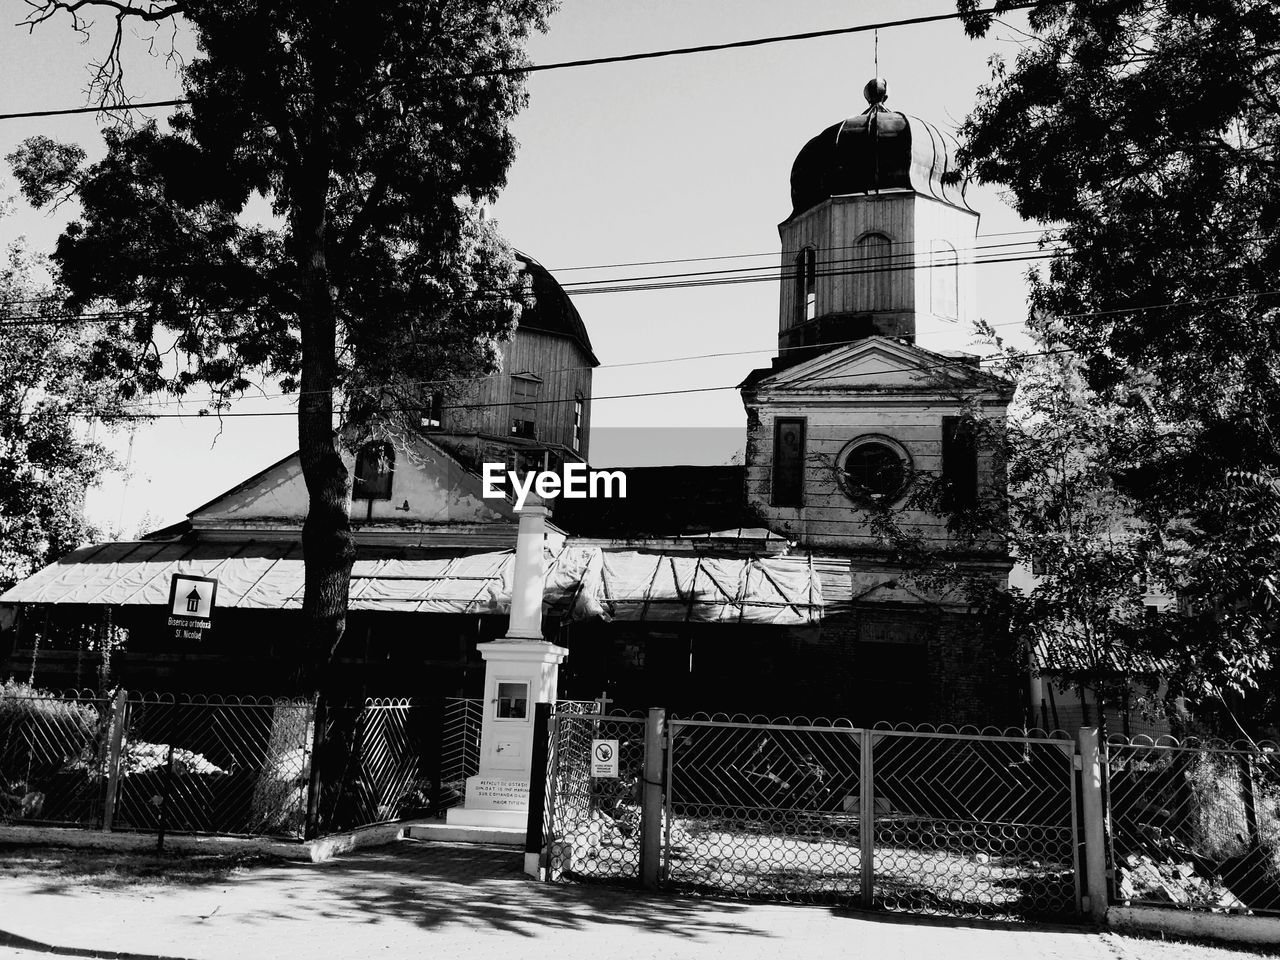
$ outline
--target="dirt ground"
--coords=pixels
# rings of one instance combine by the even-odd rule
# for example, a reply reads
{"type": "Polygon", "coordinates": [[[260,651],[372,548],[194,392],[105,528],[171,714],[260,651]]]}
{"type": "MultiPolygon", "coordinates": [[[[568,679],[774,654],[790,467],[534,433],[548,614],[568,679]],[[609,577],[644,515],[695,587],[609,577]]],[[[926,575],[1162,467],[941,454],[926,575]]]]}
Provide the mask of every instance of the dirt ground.
{"type": "Polygon", "coordinates": [[[127,853],[0,844],[0,957],[111,957],[117,960],[212,960],[294,954],[310,958],[417,957],[428,951],[464,960],[516,954],[524,960],[572,960],[608,956],[613,960],[659,956],[700,960],[724,956],[776,960],[781,950],[807,959],[898,960],[934,955],[971,960],[1234,960],[1262,956],[1280,957],[1280,949],[1249,950],[1210,944],[1115,935],[1082,927],[960,922],[821,907],[733,902],[650,894],[619,886],[578,886],[537,883],[522,876],[520,853],[509,849],[405,841],[388,847],[357,852],[323,865],[303,864],[256,856],[127,853]]]}

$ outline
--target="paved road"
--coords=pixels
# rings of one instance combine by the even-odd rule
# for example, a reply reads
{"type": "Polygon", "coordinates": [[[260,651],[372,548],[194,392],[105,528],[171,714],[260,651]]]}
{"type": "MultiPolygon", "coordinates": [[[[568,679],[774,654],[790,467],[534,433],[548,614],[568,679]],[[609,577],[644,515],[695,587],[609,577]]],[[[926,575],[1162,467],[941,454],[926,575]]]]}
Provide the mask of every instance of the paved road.
{"type": "Polygon", "coordinates": [[[547,960],[732,957],[777,960],[896,960],[900,958],[1056,960],[1174,960],[1228,953],[1117,938],[1085,929],[955,924],[818,907],[749,904],[648,895],[625,889],[538,884],[520,875],[518,855],[508,849],[408,842],[356,853],[327,864],[256,867],[206,885],[99,885],[57,875],[0,877],[0,957],[114,957],[126,960],[214,960],[285,956],[307,960],[440,956],[455,960],[547,960]]]}

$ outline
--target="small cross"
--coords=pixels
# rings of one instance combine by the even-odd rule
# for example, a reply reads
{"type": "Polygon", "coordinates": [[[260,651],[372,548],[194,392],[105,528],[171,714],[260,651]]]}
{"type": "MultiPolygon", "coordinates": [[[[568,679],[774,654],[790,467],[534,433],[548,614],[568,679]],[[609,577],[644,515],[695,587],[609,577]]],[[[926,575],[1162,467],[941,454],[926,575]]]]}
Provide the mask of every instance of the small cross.
{"type": "Polygon", "coordinates": [[[608,706],[614,701],[607,696],[607,690],[602,690],[601,695],[594,701],[597,705],[597,713],[603,715],[607,713],[608,706]]]}

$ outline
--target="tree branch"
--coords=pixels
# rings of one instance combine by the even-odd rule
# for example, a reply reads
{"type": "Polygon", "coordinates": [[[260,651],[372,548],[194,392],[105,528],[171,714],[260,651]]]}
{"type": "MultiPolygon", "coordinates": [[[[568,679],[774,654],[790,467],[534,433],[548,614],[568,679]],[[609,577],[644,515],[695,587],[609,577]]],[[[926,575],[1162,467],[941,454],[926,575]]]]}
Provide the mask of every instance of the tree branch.
{"type": "MultiPolygon", "coordinates": [[[[176,0],[166,3],[149,0],[142,7],[118,0],[23,0],[32,11],[18,25],[27,27],[30,34],[36,26],[49,20],[61,11],[67,13],[71,19],[72,29],[86,36],[93,23],[82,18],[82,11],[97,9],[110,11],[114,18],[114,29],[106,58],[92,65],[93,73],[88,88],[91,99],[96,99],[99,106],[124,106],[129,103],[123,87],[124,71],[120,56],[125,21],[130,19],[150,23],[158,23],[183,13],[186,7],[185,0],[176,0]]],[[[170,59],[175,55],[171,50],[170,59]]]]}

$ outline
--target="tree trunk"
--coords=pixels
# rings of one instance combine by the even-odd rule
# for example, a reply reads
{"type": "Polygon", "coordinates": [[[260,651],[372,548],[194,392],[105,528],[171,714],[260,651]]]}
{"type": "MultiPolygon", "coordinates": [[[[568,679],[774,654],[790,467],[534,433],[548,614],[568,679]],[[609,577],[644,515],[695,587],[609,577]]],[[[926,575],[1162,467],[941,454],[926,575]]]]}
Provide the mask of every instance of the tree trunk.
{"type": "Polygon", "coordinates": [[[334,391],[336,384],[336,318],[325,253],[326,221],[324,187],[328,174],[317,183],[318,195],[302,206],[294,223],[304,302],[301,319],[302,357],[299,400],[298,435],[301,467],[310,502],[302,533],[304,567],[302,682],[313,692],[327,692],[328,667],[344,632],[355,546],[349,522],[350,476],[340,456],[334,422],[334,391]]]}

